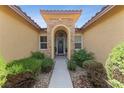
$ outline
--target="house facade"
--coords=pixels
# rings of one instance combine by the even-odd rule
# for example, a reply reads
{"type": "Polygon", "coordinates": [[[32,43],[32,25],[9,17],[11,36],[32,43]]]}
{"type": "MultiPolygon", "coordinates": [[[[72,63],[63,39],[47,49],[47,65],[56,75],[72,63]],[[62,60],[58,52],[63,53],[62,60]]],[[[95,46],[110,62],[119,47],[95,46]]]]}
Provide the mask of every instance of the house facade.
{"type": "Polygon", "coordinates": [[[43,10],[39,11],[44,19],[47,25],[47,28],[42,28],[39,26],[17,6],[0,6],[0,56],[1,54],[8,63],[12,60],[26,57],[30,55],[32,50],[33,51],[40,51],[53,58],[58,55],[65,56],[66,56],[69,60],[75,49],[76,50],[84,48],[85,48],[89,51],[93,52],[95,54],[96,60],[104,64],[112,48],[118,44],[124,41],[124,6],[116,6],[110,5],[112,6],[107,6],[105,7],[93,17],[84,25],[80,28],[75,28],[75,24],[76,22],[79,18],[83,10],[43,10]]]}
{"type": "Polygon", "coordinates": [[[52,57],[50,58],[53,58],[57,55],[62,55],[67,56],[68,59],[70,59],[70,57],[76,47],[76,49],[82,48],[82,43],[81,38],[82,40],[82,34],[80,34],[76,31],[75,26],[75,24],[78,19],[79,18],[82,11],[83,10],[67,10],[63,11],[59,10],[41,10],[41,15],[42,15],[44,19],[47,24],[47,28],[46,29],[43,33],[41,31],[40,38],[40,50],[43,51],[44,51],[44,53],[50,56],[52,57]]]}

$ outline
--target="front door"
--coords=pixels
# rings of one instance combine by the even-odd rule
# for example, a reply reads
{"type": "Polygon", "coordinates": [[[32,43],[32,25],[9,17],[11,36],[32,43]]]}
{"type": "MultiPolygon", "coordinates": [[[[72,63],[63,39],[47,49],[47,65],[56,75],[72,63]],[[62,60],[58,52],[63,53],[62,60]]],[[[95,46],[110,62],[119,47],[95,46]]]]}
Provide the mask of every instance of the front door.
{"type": "Polygon", "coordinates": [[[58,54],[63,54],[64,53],[63,49],[64,45],[63,39],[59,39],[61,40],[58,40],[58,54]]]}

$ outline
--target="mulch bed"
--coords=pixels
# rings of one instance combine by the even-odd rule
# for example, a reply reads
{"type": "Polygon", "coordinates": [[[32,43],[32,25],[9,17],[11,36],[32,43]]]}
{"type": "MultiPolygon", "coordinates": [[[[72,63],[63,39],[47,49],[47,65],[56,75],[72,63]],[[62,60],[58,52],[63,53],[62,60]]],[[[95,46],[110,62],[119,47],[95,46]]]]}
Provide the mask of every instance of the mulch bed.
{"type": "Polygon", "coordinates": [[[70,71],[70,75],[72,80],[73,86],[75,88],[92,88],[93,87],[89,81],[88,80],[87,76],[87,72],[83,69],[79,67],[77,67],[76,71],[70,71]]]}
{"type": "MultiPolygon", "coordinates": [[[[95,86],[93,82],[91,82],[91,78],[88,75],[87,71],[85,69],[82,69],[83,68],[77,67],[76,71],[69,71],[70,72],[70,76],[71,76],[72,82],[73,83],[73,86],[74,88],[96,88],[99,87],[99,88],[111,88],[111,86],[106,83],[103,83],[101,84],[101,83],[99,83],[100,80],[101,80],[102,83],[102,80],[100,79],[100,80],[98,80],[98,82],[95,83],[98,83],[97,85],[100,84],[99,86],[96,86],[96,85],[95,86]]],[[[96,79],[95,79],[96,80],[96,79]]],[[[95,81],[94,82],[95,82],[95,81]]]]}
{"type": "Polygon", "coordinates": [[[36,80],[37,80],[34,85],[33,88],[48,88],[48,87],[52,73],[52,71],[48,72],[50,73],[42,73],[38,75],[36,80]]]}
{"type": "Polygon", "coordinates": [[[34,85],[36,80],[34,79],[34,75],[33,74],[29,72],[24,72],[26,73],[21,73],[16,75],[10,76],[7,77],[7,80],[3,87],[6,88],[29,88],[33,86],[34,85]]]}
{"type": "Polygon", "coordinates": [[[4,85],[3,88],[48,88],[48,87],[50,80],[52,72],[51,70],[50,72],[46,73],[41,73],[41,72],[34,76],[35,75],[29,72],[21,73],[16,75],[10,76],[7,77],[7,80],[4,85]]]}

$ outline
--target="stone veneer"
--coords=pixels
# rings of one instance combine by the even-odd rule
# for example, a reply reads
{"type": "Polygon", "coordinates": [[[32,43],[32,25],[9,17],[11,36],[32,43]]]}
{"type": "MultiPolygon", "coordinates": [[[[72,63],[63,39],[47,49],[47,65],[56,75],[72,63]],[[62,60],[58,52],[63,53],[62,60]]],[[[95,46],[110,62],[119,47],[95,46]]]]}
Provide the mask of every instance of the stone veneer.
{"type": "MultiPolygon", "coordinates": [[[[74,44],[75,30],[75,22],[74,24],[73,20],[69,20],[68,19],[64,20],[51,20],[47,21],[47,26],[48,24],[47,29],[44,30],[44,32],[41,32],[42,37],[43,36],[47,36],[47,49],[41,49],[41,51],[45,53],[47,55],[51,57],[52,57],[51,52],[52,51],[51,47],[52,49],[51,45],[52,37],[51,38],[52,31],[54,27],[60,24],[60,26],[63,25],[67,26],[70,30],[71,32],[70,31],[71,35],[71,43],[70,47],[71,45],[70,53],[72,54],[74,50],[74,44]]],[[[67,30],[65,32],[68,30],[63,27],[61,28],[63,29],[57,29],[60,30],[67,30]]],[[[68,32],[67,33],[68,35],[68,32]]],[[[67,38],[68,40],[68,37],[67,38]]]]}
{"type": "Polygon", "coordinates": [[[47,34],[46,33],[47,37],[47,49],[42,51],[44,51],[44,52],[52,58],[54,58],[54,46],[55,40],[54,42],[55,34],[56,32],[60,30],[64,30],[67,34],[67,49],[68,51],[67,56],[70,60],[70,57],[74,50],[75,33],[75,23],[80,16],[80,15],[82,11],[83,10],[41,10],[41,15],[42,15],[44,19],[47,24],[47,32],[46,30],[47,34]]]}
{"type": "MultiPolygon", "coordinates": [[[[63,25],[67,26],[70,30],[71,32],[71,54],[74,49],[74,41],[75,29],[74,25],[73,20],[61,20],[63,21],[59,20],[50,20],[46,23],[48,23],[47,31],[48,43],[48,50],[50,54],[52,54],[50,52],[52,51],[51,47],[51,43],[52,37],[51,36],[52,32],[51,34],[53,28],[58,25],[60,24],[63,25]]],[[[57,29],[59,30],[63,30],[64,28],[64,27],[61,29],[57,29]]],[[[66,32],[68,30],[64,31],[66,32]]],[[[67,33],[68,33],[69,32],[67,32],[67,33]]],[[[67,38],[68,40],[68,37],[67,38]]],[[[69,49],[68,48],[68,50],[69,50],[69,49]]],[[[51,55],[50,55],[50,56],[51,56],[51,55]]]]}

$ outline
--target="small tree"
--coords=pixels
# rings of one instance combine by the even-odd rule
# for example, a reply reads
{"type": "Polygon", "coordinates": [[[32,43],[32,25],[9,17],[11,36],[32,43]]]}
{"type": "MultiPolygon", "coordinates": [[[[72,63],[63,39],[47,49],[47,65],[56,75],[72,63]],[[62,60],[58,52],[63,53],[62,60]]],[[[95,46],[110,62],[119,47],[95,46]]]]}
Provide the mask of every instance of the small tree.
{"type": "Polygon", "coordinates": [[[108,76],[110,82],[113,87],[118,87],[116,86],[120,87],[124,87],[124,43],[121,44],[116,47],[112,49],[112,54],[111,52],[107,60],[106,65],[107,72],[108,76]]]}
{"type": "Polygon", "coordinates": [[[1,88],[4,83],[5,83],[7,74],[6,68],[6,64],[4,62],[2,58],[0,58],[0,86],[1,88]]]}

